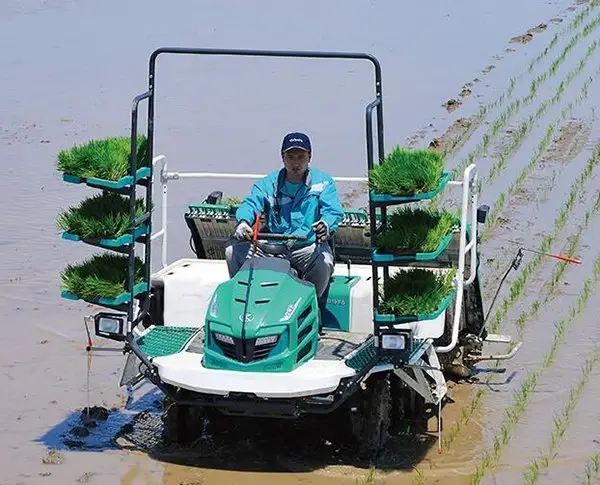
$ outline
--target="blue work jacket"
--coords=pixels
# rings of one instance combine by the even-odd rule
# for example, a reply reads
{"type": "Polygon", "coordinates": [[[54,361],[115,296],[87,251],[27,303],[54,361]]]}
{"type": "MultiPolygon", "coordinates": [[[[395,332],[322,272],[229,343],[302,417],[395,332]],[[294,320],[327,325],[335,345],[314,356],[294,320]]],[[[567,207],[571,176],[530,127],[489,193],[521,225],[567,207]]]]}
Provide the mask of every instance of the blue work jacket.
{"type": "Polygon", "coordinates": [[[336,230],[343,217],[343,210],[334,180],[328,174],[315,168],[309,167],[303,181],[293,198],[285,193],[284,186],[286,172],[285,168],[273,172],[256,182],[253,186],[251,192],[236,211],[236,219],[238,223],[243,220],[252,226],[258,213],[264,214],[267,228],[272,233],[307,236],[308,240],[299,242],[295,245],[303,245],[315,242],[315,235],[310,225],[318,221],[323,221],[327,224],[330,234],[336,230]]]}

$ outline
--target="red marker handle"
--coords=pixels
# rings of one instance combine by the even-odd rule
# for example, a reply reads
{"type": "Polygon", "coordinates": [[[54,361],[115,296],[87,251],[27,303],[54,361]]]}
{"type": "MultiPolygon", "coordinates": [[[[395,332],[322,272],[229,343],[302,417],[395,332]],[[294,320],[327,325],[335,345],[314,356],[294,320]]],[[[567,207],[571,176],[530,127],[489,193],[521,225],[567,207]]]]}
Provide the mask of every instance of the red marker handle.
{"type": "Polygon", "coordinates": [[[260,214],[259,212],[256,216],[254,227],[253,236],[253,241],[256,241],[258,237],[259,225],[260,214]]]}
{"type": "Polygon", "coordinates": [[[582,263],[582,261],[576,258],[566,257],[568,256],[557,255],[549,254],[549,256],[562,260],[566,262],[580,264],[582,263]]]}
{"type": "Polygon", "coordinates": [[[566,256],[543,252],[526,248],[522,248],[523,250],[543,255],[564,261],[569,263],[582,264],[582,262],[580,259],[566,256]]]}

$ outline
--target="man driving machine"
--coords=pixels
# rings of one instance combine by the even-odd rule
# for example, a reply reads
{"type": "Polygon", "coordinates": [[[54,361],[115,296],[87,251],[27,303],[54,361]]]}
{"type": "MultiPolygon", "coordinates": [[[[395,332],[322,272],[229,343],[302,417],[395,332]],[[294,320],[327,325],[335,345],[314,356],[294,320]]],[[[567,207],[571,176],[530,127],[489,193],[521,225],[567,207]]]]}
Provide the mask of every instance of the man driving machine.
{"type": "Polygon", "coordinates": [[[236,212],[236,227],[233,243],[226,248],[226,258],[230,277],[236,274],[246,259],[251,257],[251,242],[253,231],[252,227],[258,214],[265,214],[265,225],[261,230],[275,234],[306,237],[306,240],[289,240],[285,243],[269,244],[269,253],[258,247],[255,256],[274,256],[288,259],[300,278],[314,284],[319,302],[326,289],[334,269],[334,257],[328,239],[337,228],[343,216],[343,211],[334,180],[326,173],[314,167],[309,167],[312,155],[312,149],[309,137],[303,133],[296,132],[285,135],[282,142],[281,154],[284,167],[269,174],[255,183],[250,192],[236,212]]]}

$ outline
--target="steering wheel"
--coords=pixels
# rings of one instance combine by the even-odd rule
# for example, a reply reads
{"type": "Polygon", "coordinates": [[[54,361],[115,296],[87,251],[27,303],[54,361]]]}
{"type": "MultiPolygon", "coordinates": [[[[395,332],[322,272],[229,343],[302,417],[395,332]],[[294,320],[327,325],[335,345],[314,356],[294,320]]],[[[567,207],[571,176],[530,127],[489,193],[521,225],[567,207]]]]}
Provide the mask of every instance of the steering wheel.
{"type": "Polygon", "coordinates": [[[271,233],[260,233],[260,231],[257,235],[257,240],[268,241],[305,241],[309,238],[307,236],[295,235],[290,235],[271,233]]]}
{"type": "Polygon", "coordinates": [[[287,245],[281,244],[290,241],[304,241],[308,239],[306,236],[265,233],[257,233],[257,240],[253,243],[263,251],[272,255],[284,254],[288,250],[287,245]]]}

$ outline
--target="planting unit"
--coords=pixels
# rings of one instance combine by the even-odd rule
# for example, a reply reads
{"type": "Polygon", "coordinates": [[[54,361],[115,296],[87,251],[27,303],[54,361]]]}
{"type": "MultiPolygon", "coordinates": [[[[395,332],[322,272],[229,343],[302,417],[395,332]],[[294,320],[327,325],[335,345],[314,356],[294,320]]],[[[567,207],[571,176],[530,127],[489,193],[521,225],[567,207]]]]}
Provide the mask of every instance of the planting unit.
{"type": "MultiPolygon", "coordinates": [[[[164,391],[168,404],[165,419],[167,437],[180,441],[195,438],[201,431],[195,414],[210,415],[209,426],[219,422],[219,416],[230,415],[294,418],[307,414],[331,414],[365,452],[377,451],[385,442],[392,419],[426,419],[428,408],[439,408],[447,391],[444,371],[453,371],[466,376],[475,361],[510,357],[514,354],[482,357],[482,343],[495,337],[486,336],[478,274],[477,225],[485,220],[485,208],[477,209],[476,165],[467,166],[462,180],[454,181],[443,172],[432,191],[398,196],[370,191],[368,210],[346,208],[341,225],[329,239],[336,265],[325,298],[318,302],[313,285],[298,278],[286,260],[268,257],[251,259],[231,278],[224,258],[225,247],[235,228],[235,205],[221,203],[223,192],[216,190],[200,203],[190,203],[185,216],[194,257],[167,261],[168,183],[189,179],[258,179],[262,174],[169,172],[163,156],[153,158],[154,103],[157,56],[163,55],[214,55],[262,57],[330,58],[367,61],[375,68],[375,100],[366,107],[366,146],[368,171],[374,168],[374,137],[377,141],[378,164],[384,163],[382,82],[379,61],[371,55],[354,53],[161,48],[150,56],[148,91],[136,97],[132,114],[131,172],[120,187],[103,185],[129,195],[133,224],[128,242],[140,237],[135,228],[145,227],[149,231],[141,235],[144,251],[144,283],[138,294],[133,286],[135,244],[125,245],[130,264],[128,292],[118,308],[128,313],[99,312],[91,316],[98,336],[124,342],[127,360],[120,383],[131,387],[146,379],[164,391]],[[452,185],[462,189],[462,206],[455,228],[429,253],[402,250],[402,254],[387,253],[375,245],[376,235],[387,225],[389,206],[431,199],[452,185]],[[408,315],[384,314],[378,293],[396,272],[409,269],[441,276],[455,274],[453,287],[431,308],[408,315]],[[135,219],[135,185],[146,186],[146,207],[152,207],[151,194],[154,162],[163,159],[160,173],[162,228],[153,235],[150,211],[135,219]],[[148,169],[140,179],[135,159],[138,103],[148,100],[148,169]],[[156,239],[162,243],[162,269],[150,272],[150,241],[156,239]]],[[[268,252],[270,239],[292,239],[287,235],[258,234],[257,242],[268,252]]],[[[334,177],[336,181],[365,182],[367,177],[334,177]]],[[[98,186],[99,180],[82,180],[89,185],[98,186]]],[[[103,248],[111,245],[97,240],[103,248]]]]}

